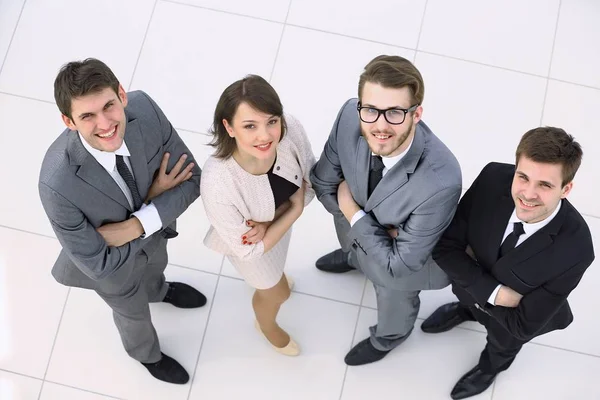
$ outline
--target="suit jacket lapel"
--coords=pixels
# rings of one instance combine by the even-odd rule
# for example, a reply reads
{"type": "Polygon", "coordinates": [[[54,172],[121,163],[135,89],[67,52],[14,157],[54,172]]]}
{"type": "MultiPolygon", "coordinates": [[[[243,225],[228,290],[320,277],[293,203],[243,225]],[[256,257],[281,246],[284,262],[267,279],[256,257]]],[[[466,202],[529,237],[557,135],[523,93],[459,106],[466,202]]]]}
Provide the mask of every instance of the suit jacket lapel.
{"type": "Polygon", "coordinates": [[[78,165],[80,166],[76,172],[77,176],[109,197],[132,212],[126,197],[112,177],[108,173],[84,147],[76,131],[69,131],[68,152],[71,165],[78,165]]]}
{"type": "Polygon", "coordinates": [[[553,237],[557,235],[560,228],[563,224],[567,210],[563,203],[560,211],[558,213],[550,223],[535,233],[521,244],[498,260],[498,267],[501,268],[505,266],[510,267],[524,261],[542,251],[553,243],[553,237]]]}
{"type": "MultiPolygon", "coordinates": [[[[422,156],[425,146],[425,139],[421,131],[420,125],[417,125],[412,145],[406,155],[395,165],[388,171],[374,190],[365,207],[365,211],[369,212],[384,200],[404,185],[409,181],[409,174],[414,173],[422,156]]],[[[367,181],[368,179],[368,170],[367,172],[367,181]]]]}
{"type": "Polygon", "coordinates": [[[125,137],[125,142],[130,153],[130,162],[133,170],[133,174],[136,181],[137,187],[141,197],[144,201],[150,186],[149,179],[149,175],[147,163],[147,159],[141,130],[137,119],[127,120],[127,123],[125,137]]]}

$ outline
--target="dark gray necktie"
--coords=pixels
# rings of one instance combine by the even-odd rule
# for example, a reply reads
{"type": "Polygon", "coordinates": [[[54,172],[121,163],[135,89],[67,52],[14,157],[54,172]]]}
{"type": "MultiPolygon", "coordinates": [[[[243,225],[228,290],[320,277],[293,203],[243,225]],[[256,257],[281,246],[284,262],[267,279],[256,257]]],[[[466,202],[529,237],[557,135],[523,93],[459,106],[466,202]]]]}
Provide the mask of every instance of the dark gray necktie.
{"type": "Polygon", "coordinates": [[[371,158],[370,170],[369,174],[368,197],[370,197],[375,188],[381,180],[383,176],[383,170],[385,167],[382,161],[381,156],[376,155],[372,155],[371,158]]]}
{"type": "Polygon", "coordinates": [[[133,201],[133,207],[134,211],[138,210],[141,206],[143,202],[140,195],[134,178],[131,172],[127,166],[124,160],[123,156],[116,155],[116,164],[117,170],[125,182],[131,193],[133,201]]]}
{"type": "Polygon", "coordinates": [[[513,226],[513,230],[506,238],[502,244],[500,248],[500,257],[502,257],[510,251],[515,248],[519,238],[524,232],[523,224],[520,222],[515,222],[513,226]]]}

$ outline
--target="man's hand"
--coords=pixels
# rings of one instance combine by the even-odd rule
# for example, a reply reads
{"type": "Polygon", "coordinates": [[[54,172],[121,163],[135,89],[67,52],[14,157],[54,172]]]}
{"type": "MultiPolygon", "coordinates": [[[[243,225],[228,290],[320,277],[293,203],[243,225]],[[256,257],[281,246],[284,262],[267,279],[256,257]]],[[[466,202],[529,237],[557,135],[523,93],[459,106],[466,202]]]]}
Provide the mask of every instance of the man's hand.
{"type": "Polygon", "coordinates": [[[495,300],[495,305],[500,306],[512,308],[516,308],[519,304],[523,296],[509,287],[502,285],[497,294],[495,300]]]}
{"type": "Polygon", "coordinates": [[[153,182],[148,192],[145,202],[146,203],[168,190],[173,188],[192,177],[192,168],[194,167],[194,163],[190,163],[182,170],[184,164],[187,157],[186,153],[182,155],[168,174],[166,171],[170,154],[165,152],[158,173],[153,182]]]}
{"type": "Polygon", "coordinates": [[[118,247],[130,242],[140,237],[144,232],[142,225],[136,217],[132,217],[125,221],[116,223],[109,223],[97,228],[97,232],[103,237],[109,247],[118,247]]]}
{"type": "Polygon", "coordinates": [[[338,190],[338,203],[339,207],[346,219],[350,222],[352,218],[356,213],[356,212],[360,211],[360,207],[356,203],[353,198],[348,185],[345,180],[340,183],[338,190]]]}
{"type": "Polygon", "coordinates": [[[256,222],[249,219],[246,224],[252,228],[242,236],[242,244],[246,244],[250,245],[255,244],[261,241],[264,237],[269,226],[270,226],[271,222],[256,222]]]}
{"type": "Polygon", "coordinates": [[[394,228],[391,228],[387,230],[388,234],[394,239],[398,236],[398,229],[394,228]]]}

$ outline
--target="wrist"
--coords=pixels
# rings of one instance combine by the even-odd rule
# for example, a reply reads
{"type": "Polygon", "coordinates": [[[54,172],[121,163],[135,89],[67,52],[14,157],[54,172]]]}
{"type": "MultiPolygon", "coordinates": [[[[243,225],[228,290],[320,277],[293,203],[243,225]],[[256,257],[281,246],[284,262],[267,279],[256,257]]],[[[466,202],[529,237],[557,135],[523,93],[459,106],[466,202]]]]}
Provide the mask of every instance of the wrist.
{"type": "Polygon", "coordinates": [[[130,227],[131,236],[135,238],[138,238],[144,234],[144,229],[140,221],[137,217],[134,216],[128,220],[130,227]]]}

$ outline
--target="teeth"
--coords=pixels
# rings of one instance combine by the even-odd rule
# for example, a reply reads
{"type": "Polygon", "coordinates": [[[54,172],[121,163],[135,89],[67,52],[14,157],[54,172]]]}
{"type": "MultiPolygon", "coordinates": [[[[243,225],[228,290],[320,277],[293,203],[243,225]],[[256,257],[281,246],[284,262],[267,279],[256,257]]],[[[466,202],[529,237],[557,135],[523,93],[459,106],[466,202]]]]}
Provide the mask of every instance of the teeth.
{"type": "Polygon", "coordinates": [[[256,146],[256,147],[261,148],[267,148],[270,144],[269,142],[268,144],[256,146]]]}
{"type": "Polygon", "coordinates": [[[382,140],[387,139],[392,136],[386,135],[373,135],[377,138],[382,140]]]}
{"type": "Polygon", "coordinates": [[[529,207],[533,207],[537,205],[536,204],[525,202],[525,201],[521,199],[521,202],[525,205],[529,207]]]}
{"type": "Polygon", "coordinates": [[[116,126],[115,127],[112,131],[105,134],[101,134],[97,135],[100,136],[102,138],[108,138],[113,136],[116,130],[116,126]]]}

